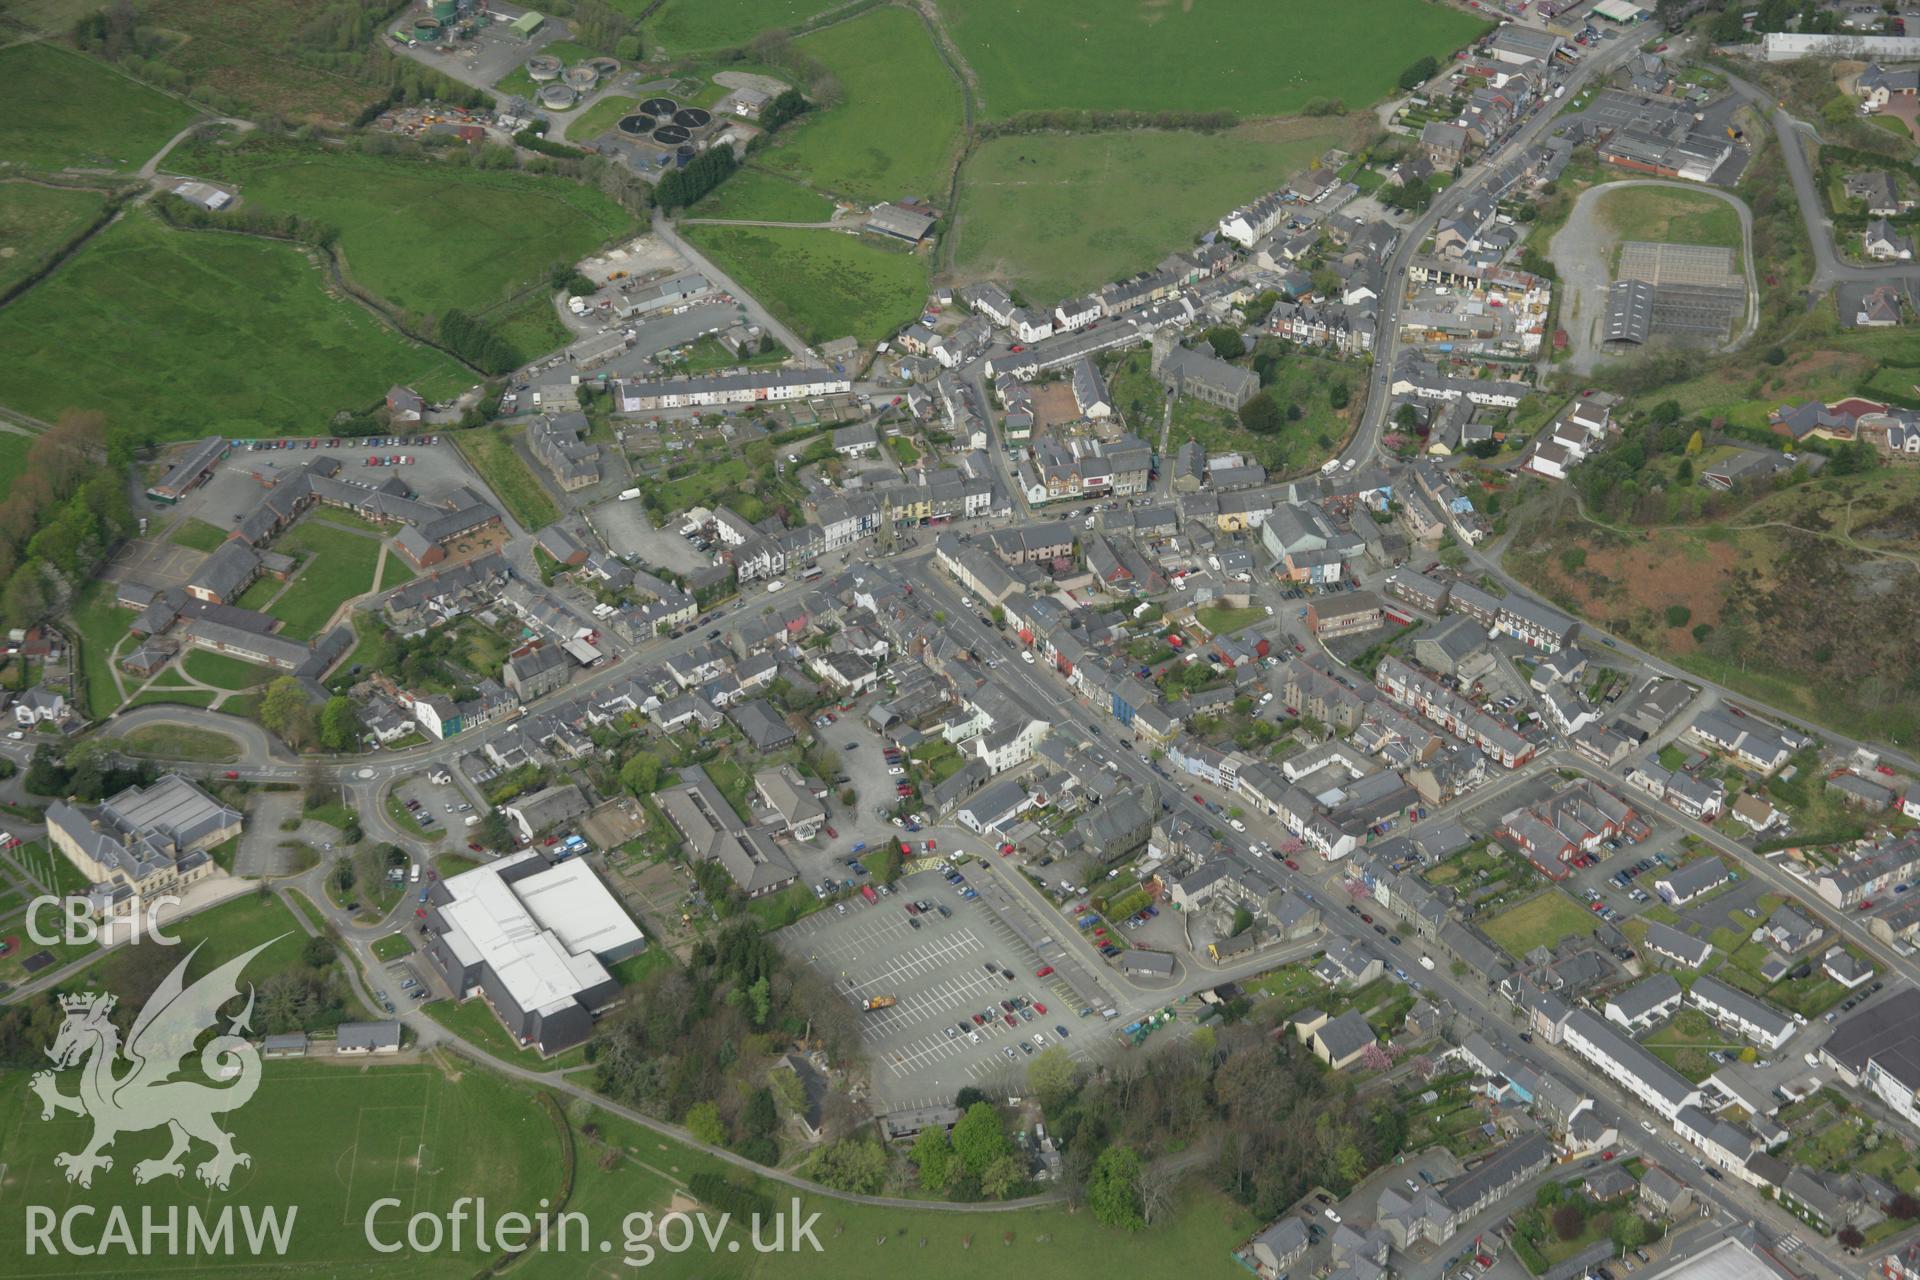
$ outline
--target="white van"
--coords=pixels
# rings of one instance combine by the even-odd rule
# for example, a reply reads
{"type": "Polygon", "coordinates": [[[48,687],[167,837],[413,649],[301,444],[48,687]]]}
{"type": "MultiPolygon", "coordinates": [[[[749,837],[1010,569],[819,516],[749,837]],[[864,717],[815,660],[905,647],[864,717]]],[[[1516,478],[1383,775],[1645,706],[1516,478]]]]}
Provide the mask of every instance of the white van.
{"type": "Polygon", "coordinates": [[[416,862],[411,865],[409,880],[410,883],[418,883],[421,872],[420,864],[416,862]]]}
{"type": "Polygon", "coordinates": [[[464,825],[469,828],[476,826],[482,821],[481,816],[477,814],[472,814],[465,818],[464,825]]]}

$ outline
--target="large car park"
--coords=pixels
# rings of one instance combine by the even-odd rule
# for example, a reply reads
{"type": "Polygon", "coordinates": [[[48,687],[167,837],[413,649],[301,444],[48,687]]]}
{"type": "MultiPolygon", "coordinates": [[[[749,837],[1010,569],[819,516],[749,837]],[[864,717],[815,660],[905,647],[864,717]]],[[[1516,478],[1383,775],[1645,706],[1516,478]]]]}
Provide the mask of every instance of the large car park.
{"type": "Polygon", "coordinates": [[[985,874],[976,863],[971,868],[931,866],[900,878],[889,893],[857,894],[838,911],[819,913],[777,935],[783,946],[828,976],[863,1018],[863,1037],[874,1062],[876,1087],[892,1100],[949,1098],[958,1088],[1016,1072],[1023,1078],[1026,1062],[1037,1052],[1058,1042],[1079,1055],[1093,1050],[1095,1037],[1074,1037],[1072,1024],[1098,1013],[1076,1000],[1053,964],[1030,948],[969,880],[985,874]]]}

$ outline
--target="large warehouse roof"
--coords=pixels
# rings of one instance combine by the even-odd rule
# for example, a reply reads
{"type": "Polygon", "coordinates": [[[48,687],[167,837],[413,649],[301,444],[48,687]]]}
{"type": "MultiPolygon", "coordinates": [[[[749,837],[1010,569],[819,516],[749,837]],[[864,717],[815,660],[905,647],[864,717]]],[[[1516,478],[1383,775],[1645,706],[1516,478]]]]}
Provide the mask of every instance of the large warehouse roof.
{"type": "Polygon", "coordinates": [[[453,898],[439,909],[448,927],[442,940],[463,964],[486,963],[522,1010],[545,1012],[572,1004],[580,993],[610,980],[598,956],[640,941],[644,935],[586,863],[573,859],[509,884],[500,871],[541,855],[531,849],[449,878],[444,885],[453,898]]]}

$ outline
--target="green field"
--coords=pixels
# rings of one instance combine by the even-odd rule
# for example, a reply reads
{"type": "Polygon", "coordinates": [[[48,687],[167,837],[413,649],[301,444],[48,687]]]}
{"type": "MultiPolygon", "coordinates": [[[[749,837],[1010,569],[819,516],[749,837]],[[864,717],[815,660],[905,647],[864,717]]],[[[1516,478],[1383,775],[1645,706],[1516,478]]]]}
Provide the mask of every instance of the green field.
{"type": "Polygon", "coordinates": [[[130,754],[173,760],[191,760],[209,763],[228,763],[240,758],[240,745],[226,734],[187,725],[153,724],[137,728],[118,739],[120,749],[130,754]]]}
{"type": "Polygon", "coordinates": [[[860,239],[825,230],[705,226],[685,228],[685,234],[729,274],[811,344],[852,334],[865,342],[887,337],[919,315],[927,295],[928,269],[924,258],[867,238],[860,239]]]}
{"type": "Polygon", "coordinates": [[[962,176],[961,198],[954,229],[956,265],[965,276],[998,278],[1019,286],[1033,302],[1052,302],[1152,266],[1171,251],[1188,246],[1226,211],[1274,188],[1346,135],[1339,121],[1315,120],[1280,126],[1258,125],[1215,134],[1149,131],[1008,136],[983,142],[970,156],[962,176]]]}
{"type": "Polygon", "coordinates": [[[271,679],[274,674],[271,669],[237,659],[229,655],[203,650],[193,650],[183,659],[183,666],[186,674],[192,678],[215,688],[236,691],[246,690],[271,679]]]}
{"type": "Polygon", "coordinates": [[[1629,187],[1605,192],[1598,197],[1597,214],[1621,240],[1720,246],[1740,251],[1742,243],[1739,215],[1735,208],[1715,195],[1666,187],[1629,187]]]}
{"type": "Polygon", "coordinates": [[[126,172],[136,171],[176,133],[194,120],[194,110],[95,61],[48,42],[0,48],[0,156],[14,166],[43,172],[71,167],[126,172]]]}
{"type": "Polygon", "coordinates": [[[433,1063],[369,1067],[326,1061],[327,1049],[315,1048],[315,1060],[265,1061],[257,1094],[219,1121],[252,1163],[237,1171],[228,1192],[209,1191],[198,1182],[193,1166],[212,1150],[196,1143],[183,1179],[162,1178],[142,1186],[133,1181],[136,1162],[165,1152],[164,1134],[124,1132],[113,1145],[114,1165],[84,1190],[66,1181],[53,1156],[83,1147],[92,1121],[67,1115],[43,1122],[22,1070],[0,1079],[0,1132],[9,1154],[9,1177],[0,1189],[0,1249],[16,1260],[8,1273],[21,1279],[74,1275],[72,1261],[25,1255],[25,1205],[44,1205],[61,1214],[69,1205],[121,1206],[138,1222],[140,1207],[152,1205],[162,1213],[187,1203],[205,1212],[229,1203],[298,1212],[285,1257],[234,1254],[210,1269],[206,1258],[190,1255],[141,1257],[137,1275],[250,1277],[285,1274],[289,1269],[325,1274],[394,1272],[412,1277],[470,1277],[489,1260],[467,1233],[463,1248],[380,1257],[368,1245],[361,1222],[376,1200],[397,1198],[401,1207],[384,1210],[379,1222],[389,1229],[417,1211],[445,1212],[461,1195],[487,1196],[490,1209],[533,1211],[562,1186],[561,1141],[556,1124],[527,1091],[471,1068],[452,1079],[433,1063]]]}
{"type": "MultiPolygon", "coordinates": [[[[668,0],[645,27],[651,56],[672,55],[744,45],[759,32],[777,27],[789,29],[844,0],[668,0]]],[[[620,0],[615,7],[636,12],[645,6],[645,0],[620,0]]]]}
{"type": "Polygon", "coordinates": [[[97,191],[46,187],[23,181],[0,184],[0,292],[32,274],[59,248],[71,240],[100,213],[106,199],[97,191]]]}
{"type": "Polygon", "coordinates": [[[8,431],[0,433],[0,492],[7,492],[16,478],[25,471],[28,452],[32,443],[32,437],[8,431]]]}
{"type": "Polygon", "coordinates": [[[168,533],[167,540],[172,544],[204,552],[212,552],[228,539],[228,532],[206,521],[193,517],[186,517],[178,522],[168,533]]]}
{"type": "Polygon", "coordinates": [[[554,310],[552,295],[544,288],[539,288],[518,301],[485,313],[483,317],[493,330],[525,357],[534,358],[568,346],[575,336],[562,324],[554,310]]]}
{"type": "Polygon", "coordinates": [[[115,606],[113,584],[97,581],[80,590],[68,613],[80,637],[81,665],[86,680],[88,709],[92,718],[100,719],[112,713],[121,702],[113,678],[112,650],[128,635],[135,613],[115,606]]]}
{"type": "Polygon", "coordinates": [[[352,280],[397,306],[414,313],[437,313],[453,307],[474,311],[500,302],[540,277],[556,262],[571,262],[637,227],[636,219],[596,189],[556,178],[496,173],[355,155],[319,155],[274,149],[254,157],[242,153],[221,166],[222,175],[237,182],[249,206],[294,212],[339,228],[339,247],[352,280]]]}
{"type": "Polygon", "coordinates": [[[826,65],[844,88],[844,102],[811,114],[782,132],[776,145],[761,154],[759,162],[827,192],[873,202],[916,195],[938,200],[944,195],[962,121],[963,105],[960,90],[918,17],[902,8],[883,8],[803,38],[797,45],[826,65]]]}
{"type": "Polygon", "coordinates": [[[510,516],[529,532],[543,528],[559,519],[559,511],[550,496],[515,450],[514,442],[522,432],[498,424],[478,430],[457,432],[452,437],[466,461],[475,469],[510,516]]]}
{"type": "Polygon", "coordinates": [[[1534,897],[1494,916],[1476,922],[1489,938],[1517,958],[1538,946],[1552,946],[1568,935],[1585,935],[1591,933],[1597,919],[1561,890],[1551,888],[1534,897]]]}
{"type": "Polygon", "coordinates": [[[832,201],[800,183],[748,167],[739,171],[684,213],[687,218],[745,219],[796,222],[824,222],[832,217],[836,207],[832,201]]]}
{"type": "Polygon", "coordinates": [[[290,555],[307,557],[293,586],[271,607],[270,614],[283,620],[281,634],[305,641],[320,633],[341,603],[372,589],[381,543],[375,538],[350,530],[308,521],[281,538],[275,549],[290,555]]]}
{"type": "Polygon", "coordinates": [[[609,94],[568,121],[566,137],[571,143],[578,145],[591,140],[601,133],[613,128],[622,117],[630,113],[640,100],[635,97],[617,94],[609,94]]]}
{"type": "Polygon", "coordinates": [[[1049,108],[1164,110],[1230,110],[1249,116],[1293,114],[1313,99],[1337,99],[1353,110],[1364,108],[1392,91],[1399,73],[1424,55],[1446,56],[1474,39],[1488,24],[1460,10],[1419,0],[1294,0],[1280,9],[1267,0],[1222,0],[1178,5],[1151,0],[1083,0],[1071,6],[1028,0],[945,0],[941,9],[962,55],[976,74],[984,110],[990,118],[1049,108]]]}
{"type": "Polygon", "coordinates": [[[371,407],[395,382],[410,385],[432,400],[472,382],[451,359],[401,338],[356,305],[327,297],[323,279],[299,251],[283,244],[229,235],[170,231],[147,216],[132,215],[105,231],[53,276],[0,313],[0,402],[50,421],[69,408],[102,410],[115,433],[163,440],[198,437],[214,432],[253,436],[267,423],[277,430],[317,429],[338,409],[371,407]]]}

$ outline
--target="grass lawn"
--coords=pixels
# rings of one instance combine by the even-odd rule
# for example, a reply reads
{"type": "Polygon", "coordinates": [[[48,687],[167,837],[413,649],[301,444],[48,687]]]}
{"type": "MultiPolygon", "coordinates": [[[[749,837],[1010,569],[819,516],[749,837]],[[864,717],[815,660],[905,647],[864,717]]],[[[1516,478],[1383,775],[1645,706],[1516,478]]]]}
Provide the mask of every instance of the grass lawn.
{"type": "Polygon", "coordinates": [[[514,442],[525,429],[496,424],[479,430],[452,433],[452,438],[465,458],[512,517],[529,533],[548,526],[559,518],[559,512],[552,499],[515,450],[514,442]]]}
{"type": "MultiPolygon", "coordinates": [[[[142,690],[129,698],[126,703],[128,708],[150,705],[179,705],[207,709],[222,695],[211,691],[170,688],[153,688],[142,690]]],[[[230,700],[226,708],[231,709],[233,704],[230,700]]]]}
{"type": "Polygon", "coordinates": [[[591,107],[568,120],[567,137],[572,144],[578,145],[591,140],[601,133],[614,128],[620,119],[633,111],[641,99],[627,95],[610,94],[597,102],[591,107]]]}
{"type": "Polygon", "coordinates": [[[118,739],[120,749],[130,754],[211,763],[228,763],[240,758],[240,745],[227,735],[216,731],[185,725],[152,724],[137,728],[118,739]]]}
{"type": "Polygon", "coordinates": [[[372,944],[371,950],[376,959],[383,961],[391,961],[413,953],[415,949],[414,945],[405,933],[395,933],[379,939],[372,944]]]}
{"type": "Polygon", "coordinates": [[[1347,130],[1339,119],[1260,123],[1214,134],[1141,130],[1084,134],[1027,134],[990,139],[976,148],[967,159],[954,229],[956,266],[964,275],[1004,279],[1021,287],[1034,302],[1051,302],[1155,265],[1171,251],[1187,246],[1227,210],[1274,187],[1281,176],[1301,168],[1345,137],[1347,130]]]}
{"type": "Polygon", "coordinates": [[[333,525],[305,522],[282,538],[277,550],[306,557],[292,588],[273,605],[270,613],[283,621],[282,634],[304,640],[319,634],[342,602],[371,590],[381,544],[371,537],[333,525]]]}
{"type": "Polygon", "coordinates": [[[1532,898],[1496,915],[1477,922],[1490,939],[1517,958],[1537,946],[1551,946],[1570,934],[1583,935],[1591,933],[1596,918],[1559,889],[1551,887],[1532,898]]]}
{"type": "Polygon", "coordinates": [[[1137,0],[1085,0],[1073,5],[1040,4],[1029,0],[946,0],[941,9],[964,58],[977,76],[983,111],[992,118],[1047,108],[1234,111],[1251,116],[1294,114],[1313,99],[1337,99],[1356,111],[1391,93],[1400,72],[1427,53],[1445,63],[1450,53],[1474,40],[1489,24],[1462,11],[1417,0],[1294,0],[1281,15],[1266,0],[1219,0],[1197,5],[1140,4],[1137,0]]]}
{"type": "Polygon", "coordinates": [[[266,420],[288,431],[322,428],[336,409],[371,407],[395,382],[414,386],[431,399],[471,383],[447,357],[401,338],[356,305],[327,297],[322,278],[302,252],[287,245],[231,235],[170,231],[145,214],[133,214],[100,235],[54,276],[0,313],[0,402],[50,421],[69,408],[103,410],[113,428],[166,440],[222,433],[252,436],[266,420]]]}
{"type": "Polygon", "coordinates": [[[196,115],[193,109],[98,62],[52,43],[18,44],[0,51],[0,153],[15,167],[51,172],[70,167],[127,172],[137,170],[196,115]]]}
{"type": "MultiPolygon", "coordinates": [[[[651,56],[673,55],[745,45],[756,33],[776,27],[790,28],[841,2],[837,0],[667,0],[645,26],[651,56]]],[[[645,0],[618,0],[614,7],[636,13],[645,6],[645,0]]]]}
{"type": "Polygon", "coordinates": [[[685,217],[764,220],[796,222],[817,222],[829,220],[836,209],[832,201],[798,182],[753,168],[739,170],[707,196],[686,211],[685,217]]]}
{"type": "Polygon", "coordinates": [[[251,155],[243,152],[218,165],[221,175],[237,182],[249,207],[293,211],[340,228],[339,244],[352,279],[395,305],[414,313],[438,313],[453,307],[476,311],[499,302],[544,275],[555,261],[574,261],[637,225],[632,215],[594,188],[557,178],[490,172],[355,154],[317,154],[294,148],[278,148],[251,155]]]}
{"type": "Polygon", "coordinates": [[[643,951],[616,963],[608,971],[623,986],[632,985],[653,972],[672,967],[674,960],[672,953],[659,945],[650,945],[643,951]]]}
{"type": "Polygon", "coordinates": [[[0,492],[6,491],[25,470],[27,465],[27,456],[33,442],[33,437],[8,432],[0,434],[0,492]]]}
{"type": "Polygon", "coordinates": [[[1744,1046],[1740,1039],[1724,1035],[1706,1015],[1694,1008],[1683,1008],[1664,1026],[1643,1041],[1655,1054],[1690,1080],[1698,1082],[1713,1074],[1719,1067],[1708,1055],[1711,1050],[1735,1054],[1744,1046]]]}
{"type": "Polygon", "coordinates": [[[169,533],[167,539],[172,544],[204,552],[212,552],[228,539],[229,532],[205,521],[192,516],[179,521],[169,533]]]}
{"type": "Polygon", "coordinates": [[[37,270],[53,253],[79,233],[104,208],[105,198],[95,191],[43,187],[26,182],[0,183],[0,255],[0,290],[5,290],[37,270]]]}
{"type": "Polygon", "coordinates": [[[851,335],[865,342],[884,338],[918,316],[927,296],[928,268],[925,258],[875,241],[823,230],[699,226],[684,228],[686,236],[811,344],[851,335]]]}
{"type": "Polygon", "coordinates": [[[445,1000],[432,1000],[420,1006],[425,1013],[458,1037],[499,1058],[533,1070],[558,1070],[579,1065],[585,1060],[584,1046],[578,1046],[546,1059],[533,1049],[520,1047],[507,1032],[490,1007],[481,999],[472,999],[461,1003],[445,1000]]]}
{"type": "Polygon", "coordinates": [[[1736,250],[1736,255],[1741,247],[1740,222],[1736,209],[1715,195],[1664,187],[1631,187],[1606,192],[1599,197],[1598,214],[1622,240],[1720,246],[1736,250]]]}
{"type": "Polygon", "coordinates": [[[134,614],[114,605],[115,590],[111,584],[96,580],[80,592],[69,611],[69,615],[79,636],[82,668],[85,676],[90,714],[95,719],[103,719],[119,706],[120,700],[114,681],[111,654],[115,646],[127,636],[134,614]]]}
{"type": "Polygon", "coordinates": [[[844,101],[828,110],[811,113],[782,131],[773,147],[762,153],[758,163],[799,178],[824,191],[872,202],[912,195],[943,198],[962,122],[963,105],[959,85],[938,55],[919,17],[904,8],[886,7],[805,37],[797,46],[826,65],[844,87],[844,101]]]}
{"type": "Polygon", "coordinates": [[[187,675],[212,687],[234,691],[242,691],[264,683],[273,678],[274,673],[269,669],[227,655],[196,649],[185,657],[184,666],[187,675]]]}
{"type": "MultiPolygon", "coordinates": [[[[135,1165],[166,1150],[164,1131],[127,1132],[117,1140],[112,1170],[96,1174],[90,1191],[68,1183],[53,1157],[83,1148],[93,1121],[68,1114],[44,1123],[24,1070],[0,1077],[0,1129],[8,1140],[11,1197],[63,1214],[68,1207],[111,1202],[135,1216],[150,1208],[161,1221],[185,1199],[207,1212],[209,1197],[262,1206],[299,1207],[285,1255],[247,1253],[243,1243],[215,1269],[184,1248],[141,1258],[139,1275],[186,1280],[216,1272],[233,1280],[253,1280],[294,1270],[320,1275],[399,1273],[425,1280],[454,1280],[487,1269],[497,1252],[479,1249],[469,1229],[456,1250],[449,1238],[440,1249],[406,1254],[403,1262],[374,1252],[361,1225],[377,1200],[398,1200],[380,1210],[380,1234],[403,1242],[407,1218],[418,1211],[442,1215],[462,1196],[483,1196],[496,1211],[538,1212],[541,1202],[563,1198],[562,1138],[554,1117],[528,1090],[470,1066],[452,1075],[433,1062],[404,1065],[342,1065],[322,1045],[311,1058],[263,1061],[256,1095],[218,1120],[252,1162],[236,1171],[230,1192],[211,1192],[197,1180],[194,1167],[211,1149],[198,1141],[187,1156],[184,1178],[135,1183],[135,1165]]],[[[27,1257],[26,1215],[12,1212],[0,1224],[0,1248],[13,1258],[27,1257]]],[[[25,1267],[17,1276],[71,1274],[70,1267],[25,1267]]]]}
{"type": "Polygon", "coordinates": [[[1217,607],[1202,609],[1195,614],[1200,624],[1215,634],[1229,634],[1260,621],[1268,615],[1264,607],[1249,606],[1245,608],[1217,607]]]}

